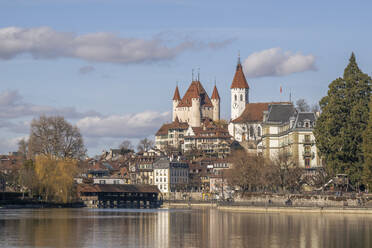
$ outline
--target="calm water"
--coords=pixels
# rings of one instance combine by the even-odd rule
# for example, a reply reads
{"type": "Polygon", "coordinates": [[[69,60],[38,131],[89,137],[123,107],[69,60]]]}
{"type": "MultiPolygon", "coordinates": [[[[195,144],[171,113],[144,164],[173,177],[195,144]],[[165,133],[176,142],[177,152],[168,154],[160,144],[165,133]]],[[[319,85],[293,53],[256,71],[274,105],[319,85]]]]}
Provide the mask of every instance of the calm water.
{"type": "Polygon", "coordinates": [[[265,214],[228,212],[211,209],[197,209],[189,210],[181,209],[159,210],[103,210],[81,209],[73,210],[63,209],[47,210],[0,210],[0,247],[166,247],[287,247],[372,247],[372,216],[355,215],[349,214],[342,215],[332,214],[265,214]]]}

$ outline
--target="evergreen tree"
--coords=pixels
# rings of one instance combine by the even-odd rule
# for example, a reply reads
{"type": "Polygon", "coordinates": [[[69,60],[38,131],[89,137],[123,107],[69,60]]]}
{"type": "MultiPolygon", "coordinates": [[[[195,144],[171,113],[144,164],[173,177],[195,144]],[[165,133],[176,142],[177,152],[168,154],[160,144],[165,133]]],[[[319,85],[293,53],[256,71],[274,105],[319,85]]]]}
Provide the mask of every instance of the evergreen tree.
{"type": "Polygon", "coordinates": [[[372,97],[371,95],[369,106],[369,111],[370,109],[369,115],[369,119],[368,124],[364,132],[363,139],[363,148],[364,160],[363,177],[363,181],[368,188],[369,188],[370,192],[372,188],[372,97]]]}
{"type": "Polygon", "coordinates": [[[363,132],[367,125],[369,109],[368,104],[371,91],[371,78],[360,70],[356,62],[354,53],[352,53],[347,67],[345,68],[343,78],[339,78],[333,81],[329,86],[328,95],[321,99],[320,104],[322,113],[318,120],[314,133],[317,142],[317,146],[329,172],[332,176],[338,173],[347,173],[353,183],[360,182],[362,176],[364,159],[362,150],[363,136],[363,132]]]}

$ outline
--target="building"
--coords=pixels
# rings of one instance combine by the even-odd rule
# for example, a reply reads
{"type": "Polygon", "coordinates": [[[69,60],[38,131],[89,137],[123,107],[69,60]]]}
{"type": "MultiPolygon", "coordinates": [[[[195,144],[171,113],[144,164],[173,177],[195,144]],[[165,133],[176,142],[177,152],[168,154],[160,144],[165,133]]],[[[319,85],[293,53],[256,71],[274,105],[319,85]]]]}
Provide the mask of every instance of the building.
{"type": "Polygon", "coordinates": [[[161,150],[163,151],[167,150],[171,148],[176,149],[180,149],[182,144],[183,144],[185,132],[189,128],[189,124],[186,122],[180,122],[177,116],[174,121],[171,123],[167,123],[162,125],[155,135],[155,144],[156,148],[161,150]]]}
{"type": "Polygon", "coordinates": [[[312,169],[321,167],[321,161],[316,146],[313,132],[314,126],[315,128],[316,117],[315,113],[309,112],[298,112],[292,104],[275,104],[273,105],[269,105],[269,110],[264,116],[262,141],[258,146],[258,150],[263,153],[263,155],[273,160],[277,159],[280,154],[288,154],[292,161],[302,168],[312,169]]]}
{"type": "Polygon", "coordinates": [[[184,139],[183,151],[187,152],[189,151],[196,150],[201,151],[206,154],[214,154],[219,157],[223,156],[230,153],[230,146],[232,143],[232,138],[229,133],[226,125],[219,124],[219,125],[216,124],[207,120],[203,122],[201,127],[195,127],[189,126],[185,134],[184,139]]]}
{"type": "Polygon", "coordinates": [[[154,183],[159,189],[165,197],[169,197],[171,192],[174,192],[186,189],[189,181],[189,164],[186,162],[180,160],[179,158],[177,159],[166,157],[161,157],[155,161],[153,165],[154,171],[154,183]]]}
{"type": "Polygon", "coordinates": [[[182,99],[180,97],[178,86],[176,87],[173,99],[173,112],[172,121],[175,121],[177,117],[180,122],[185,122],[189,125],[193,127],[199,127],[204,120],[209,119],[217,122],[220,118],[220,98],[217,89],[215,85],[212,95],[212,98],[210,98],[203,87],[201,83],[198,78],[198,80],[193,80],[182,99]]]}
{"type": "Polygon", "coordinates": [[[231,120],[233,120],[239,117],[243,112],[245,108],[247,103],[249,103],[249,86],[246,80],[240,60],[240,56],[238,59],[238,63],[236,69],[236,70],[232,83],[230,87],[231,99],[231,120]]]}

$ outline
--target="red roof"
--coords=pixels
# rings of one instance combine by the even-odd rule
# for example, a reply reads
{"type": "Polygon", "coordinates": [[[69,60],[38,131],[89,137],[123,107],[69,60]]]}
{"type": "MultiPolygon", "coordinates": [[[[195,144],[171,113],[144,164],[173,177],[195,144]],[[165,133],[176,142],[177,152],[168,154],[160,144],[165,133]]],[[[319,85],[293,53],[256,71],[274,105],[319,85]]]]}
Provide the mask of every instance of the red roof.
{"type": "Polygon", "coordinates": [[[249,87],[244,74],[243,71],[241,63],[239,62],[237,66],[235,74],[230,88],[232,89],[235,88],[248,88],[249,90],[249,87]]]}
{"type": "Polygon", "coordinates": [[[177,85],[174,93],[173,100],[179,100],[177,101],[181,100],[178,87],[177,85]]]}
{"type": "Polygon", "coordinates": [[[158,136],[163,135],[167,135],[169,130],[172,129],[186,129],[190,126],[186,123],[188,122],[179,122],[179,120],[177,116],[175,120],[175,121],[171,123],[163,124],[160,129],[159,129],[155,135],[158,136]]]}
{"type": "Polygon", "coordinates": [[[179,103],[177,107],[191,107],[192,105],[192,99],[196,98],[200,99],[201,105],[201,106],[212,107],[213,107],[212,103],[208,95],[200,82],[201,81],[192,81],[192,82],[182,99],[180,103],[179,103]]]}
{"type": "Polygon", "coordinates": [[[212,99],[220,100],[220,97],[216,86],[214,86],[213,92],[211,98],[212,99]]]}
{"type": "Polygon", "coordinates": [[[237,118],[232,121],[234,123],[241,123],[258,122],[262,122],[263,120],[263,112],[268,110],[269,105],[280,104],[284,104],[288,102],[262,102],[260,103],[250,103],[246,104],[245,108],[242,114],[237,118]]]}

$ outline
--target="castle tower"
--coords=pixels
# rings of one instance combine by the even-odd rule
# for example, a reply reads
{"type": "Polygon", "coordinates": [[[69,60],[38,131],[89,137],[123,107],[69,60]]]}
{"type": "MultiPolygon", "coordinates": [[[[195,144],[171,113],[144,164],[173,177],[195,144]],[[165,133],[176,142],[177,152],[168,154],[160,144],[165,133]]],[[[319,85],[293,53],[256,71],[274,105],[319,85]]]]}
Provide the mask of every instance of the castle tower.
{"type": "Polygon", "coordinates": [[[211,99],[213,106],[213,121],[217,121],[220,120],[220,97],[216,86],[215,84],[213,91],[211,98],[211,99]]]}
{"type": "Polygon", "coordinates": [[[200,102],[200,97],[194,97],[196,98],[192,98],[191,117],[190,125],[193,127],[200,127],[201,123],[201,110],[200,106],[201,100],[200,102]]]}
{"type": "Polygon", "coordinates": [[[240,56],[238,59],[238,63],[237,65],[235,74],[230,88],[231,90],[231,119],[233,120],[240,116],[244,110],[247,103],[249,103],[249,87],[244,74],[242,66],[240,60],[240,56]]]}
{"type": "Polygon", "coordinates": [[[176,87],[173,98],[173,108],[172,121],[176,121],[175,120],[177,116],[176,109],[181,99],[180,96],[178,86],[176,86],[176,87]]]}

